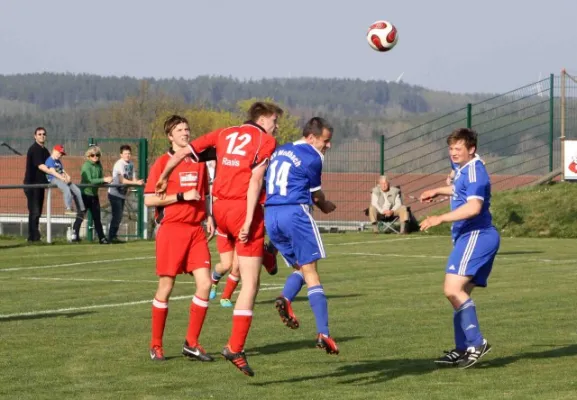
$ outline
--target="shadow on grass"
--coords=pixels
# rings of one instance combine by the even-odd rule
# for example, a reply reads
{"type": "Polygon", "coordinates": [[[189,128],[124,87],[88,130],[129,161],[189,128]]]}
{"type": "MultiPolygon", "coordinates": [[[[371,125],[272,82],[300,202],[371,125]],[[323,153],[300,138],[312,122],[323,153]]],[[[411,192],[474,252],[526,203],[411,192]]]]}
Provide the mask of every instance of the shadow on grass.
{"type": "Polygon", "coordinates": [[[0,244],[0,251],[2,250],[16,248],[24,247],[29,246],[26,242],[21,242],[23,243],[7,244],[6,245],[0,244]]]}
{"type": "MultiPolygon", "coordinates": [[[[352,364],[340,366],[332,372],[315,375],[302,376],[286,379],[259,383],[255,383],[256,387],[282,383],[293,383],[330,378],[341,378],[338,384],[356,384],[361,385],[381,383],[405,376],[424,375],[438,369],[453,369],[445,367],[439,368],[434,364],[432,359],[388,359],[384,360],[364,361],[352,364]]],[[[524,359],[539,359],[577,356],[577,344],[573,344],[541,352],[526,352],[513,356],[481,361],[472,368],[487,368],[502,367],[524,359]]]]}
{"type": "Polygon", "coordinates": [[[518,255],[533,254],[544,253],[544,251],[540,251],[536,250],[534,251],[528,250],[530,251],[508,251],[498,252],[497,256],[502,255],[518,255]]]}
{"type": "MultiPolygon", "coordinates": [[[[345,294],[341,295],[326,295],[327,300],[335,299],[350,298],[354,298],[364,296],[361,294],[345,294]]],[[[282,289],[279,289],[277,294],[274,294],[273,297],[264,300],[256,301],[255,304],[274,304],[275,299],[280,295],[282,289]]],[[[308,296],[299,296],[293,300],[293,303],[308,302],[308,296]]],[[[260,298],[264,297],[262,293],[258,295],[260,298]]],[[[302,290],[306,292],[305,288],[302,290]]]]}
{"type": "Polygon", "coordinates": [[[31,315],[9,316],[4,317],[0,316],[0,322],[19,321],[26,320],[30,320],[59,317],[72,318],[83,315],[95,313],[92,311],[82,311],[80,312],[61,312],[37,314],[31,315]]]}
{"type": "MultiPolygon", "coordinates": [[[[315,349],[316,340],[312,336],[310,340],[290,341],[275,343],[253,348],[251,348],[246,352],[247,356],[264,355],[275,354],[285,352],[310,348],[315,349]]],[[[363,336],[354,336],[350,337],[340,337],[336,338],[338,344],[361,338],[363,336]]],[[[322,350],[318,350],[319,352],[322,350]]]]}
{"type": "MultiPolygon", "coordinates": [[[[535,359],[556,358],[577,356],[577,344],[573,344],[540,352],[527,352],[516,355],[488,360],[479,362],[479,365],[474,367],[481,368],[488,368],[503,367],[523,359],[535,359]]],[[[541,345],[538,347],[545,347],[543,346],[552,347],[556,345],[541,345]]]]}

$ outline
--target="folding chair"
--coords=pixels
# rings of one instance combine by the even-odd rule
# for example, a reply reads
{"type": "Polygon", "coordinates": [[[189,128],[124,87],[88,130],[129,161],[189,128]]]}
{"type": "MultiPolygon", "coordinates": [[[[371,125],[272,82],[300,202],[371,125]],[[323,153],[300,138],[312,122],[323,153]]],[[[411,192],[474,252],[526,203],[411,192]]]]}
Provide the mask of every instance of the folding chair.
{"type": "Polygon", "coordinates": [[[392,233],[400,234],[400,231],[395,228],[394,224],[398,223],[399,221],[399,217],[395,216],[391,216],[393,217],[388,217],[381,219],[377,222],[378,230],[380,232],[385,233],[389,231],[392,233]]]}

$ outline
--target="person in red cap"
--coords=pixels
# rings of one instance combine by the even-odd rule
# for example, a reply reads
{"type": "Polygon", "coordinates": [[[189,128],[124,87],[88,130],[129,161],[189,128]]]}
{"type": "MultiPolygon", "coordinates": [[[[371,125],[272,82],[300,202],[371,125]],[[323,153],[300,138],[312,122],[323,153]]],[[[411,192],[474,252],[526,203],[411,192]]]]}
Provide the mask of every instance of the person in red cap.
{"type": "Polygon", "coordinates": [[[47,175],[47,180],[51,183],[56,185],[63,192],[65,207],[65,214],[70,215],[76,215],[76,219],[73,227],[73,231],[72,241],[79,241],[79,231],[85,211],[85,206],[83,202],[80,189],[76,185],[71,182],[71,177],[64,169],[61,159],[66,153],[63,145],[58,144],[53,147],[50,157],[46,160],[45,164],[49,171],[47,175]],[[72,209],[72,203],[74,200],[76,207],[76,213],[72,209]]]}

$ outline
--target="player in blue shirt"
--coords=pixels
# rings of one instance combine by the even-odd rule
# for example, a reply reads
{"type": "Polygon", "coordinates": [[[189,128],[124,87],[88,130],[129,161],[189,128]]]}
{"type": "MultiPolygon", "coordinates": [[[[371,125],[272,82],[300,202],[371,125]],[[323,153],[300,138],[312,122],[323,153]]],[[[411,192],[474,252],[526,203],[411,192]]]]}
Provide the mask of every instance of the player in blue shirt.
{"type": "Polygon", "coordinates": [[[485,287],[500,243],[499,233],[492,224],[492,218],[489,211],[491,194],[491,186],[489,176],[483,162],[475,154],[477,146],[477,134],[470,129],[462,128],[454,130],[447,139],[451,161],[459,166],[456,171],[453,185],[425,191],[420,197],[420,201],[430,201],[438,195],[451,196],[451,211],[441,215],[428,217],[419,225],[423,231],[445,222],[452,222],[452,236],[454,247],[447,262],[444,289],[445,295],[451,303],[455,311],[453,317],[456,348],[435,361],[437,364],[457,365],[461,368],[467,368],[473,365],[483,356],[490,351],[491,347],[481,333],[474,303],[470,296],[474,286],[485,287]]]}
{"type": "Polygon", "coordinates": [[[318,333],[316,346],[324,350],[329,354],[339,354],[338,346],[329,334],[327,300],[317,270],[317,261],[326,256],[319,230],[311,214],[311,205],[315,206],[325,213],[329,213],[335,210],[336,206],[326,199],[321,189],[321,179],[324,154],[329,147],[333,132],[332,126],[323,118],[315,117],[307,122],[303,130],[303,139],[295,142],[286,144],[276,149],[271,158],[266,177],[265,226],[271,242],[283,257],[288,265],[296,269],[287,279],[281,295],[275,300],[275,305],[284,324],[293,329],[298,328],[299,323],[292,310],[291,304],[305,282],[308,288],[309,302],[315,317],[318,333]]]}

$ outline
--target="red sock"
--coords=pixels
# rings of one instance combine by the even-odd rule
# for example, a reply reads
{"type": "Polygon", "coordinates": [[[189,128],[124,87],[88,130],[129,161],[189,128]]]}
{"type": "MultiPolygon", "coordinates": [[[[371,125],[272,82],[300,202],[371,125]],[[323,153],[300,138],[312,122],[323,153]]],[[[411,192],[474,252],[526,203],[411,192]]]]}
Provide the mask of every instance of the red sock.
{"type": "Polygon", "coordinates": [[[239,352],[243,350],[253,317],[253,313],[252,310],[234,310],[233,315],[232,329],[231,336],[228,343],[231,351],[235,353],[239,352]]]}
{"type": "Polygon", "coordinates": [[[226,285],[223,291],[221,298],[224,299],[231,299],[233,293],[237,287],[239,283],[239,277],[232,274],[229,274],[226,283],[226,285]]]}
{"type": "Polygon", "coordinates": [[[203,299],[195,295],[192,300],[190,307],[189,322],[186,338],[189,346],[194,347],[198,344],[198,338],[200,334],[206,315],[208,307],[208,299],[203,299]]]}
{"type": "Polygon", "coordinates": [[[155,298],[153,301],[152,310],[152,334],[151,347],[158,346],[162,347],[162,343],[164,330],[166,322],[168,311],[168,302],[164,302],[160,301],[155,298]]]}

